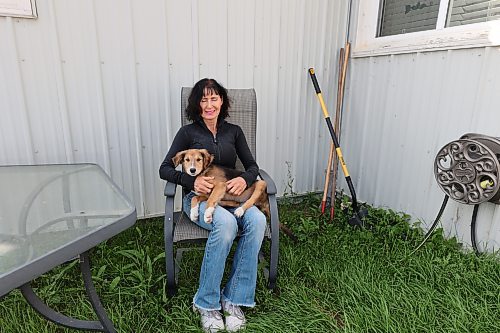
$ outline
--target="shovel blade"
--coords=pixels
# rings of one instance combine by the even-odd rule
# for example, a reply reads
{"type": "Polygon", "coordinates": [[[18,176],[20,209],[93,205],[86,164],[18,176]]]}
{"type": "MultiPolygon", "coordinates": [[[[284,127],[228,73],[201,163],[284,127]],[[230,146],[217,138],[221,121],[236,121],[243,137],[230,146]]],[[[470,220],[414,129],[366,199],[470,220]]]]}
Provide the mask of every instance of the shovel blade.
{"type": "Polygon", "coordinates": [[[356,213],[348,220],[348,224],[355,227],[363,227],[364,225],[363,220],[368,214],[368,212],[366,208],[361,208],[358,212],[354,212],[356,213]]]}
{"type": "Polygon", "coordinates": [[[348,221],[348,224],[354,227],[361,227],[363,226],[363,222],[362,221],[357,215],[353,215],[348,221]]]}

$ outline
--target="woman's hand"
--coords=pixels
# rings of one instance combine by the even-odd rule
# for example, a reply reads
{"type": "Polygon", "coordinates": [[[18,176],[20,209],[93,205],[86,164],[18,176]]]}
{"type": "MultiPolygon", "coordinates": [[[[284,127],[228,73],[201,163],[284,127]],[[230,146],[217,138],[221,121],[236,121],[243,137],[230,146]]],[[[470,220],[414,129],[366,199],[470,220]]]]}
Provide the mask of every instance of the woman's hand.
{"type": "Polygon", "coordinates": [[[239,195],[246,189],[247,185],[245,180],[241,177],[237,177],[228,181],[227,184],[226,191],[230,194],[238,196],[239,195]]]}
{"type": "Polygon", "coordinates": [[[200,194],[207,194],[211,193],[213,186],[213,181],[214,177],[199,176],[195,178],[194,187],[194,191],[200,194]]]}

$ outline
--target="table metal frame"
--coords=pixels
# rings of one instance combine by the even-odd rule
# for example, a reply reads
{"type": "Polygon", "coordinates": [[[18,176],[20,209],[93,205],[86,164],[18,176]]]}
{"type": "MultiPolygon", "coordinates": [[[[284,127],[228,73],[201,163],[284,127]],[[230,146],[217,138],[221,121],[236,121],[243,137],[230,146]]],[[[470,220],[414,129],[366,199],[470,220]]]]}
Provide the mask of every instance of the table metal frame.
{"type": "MultiPolygon", "coordinates": [[[[127,216],[123,216],[120,220],[105,226],[85,236],[75,240],[53,251],[48,255],[41,257],[27,265],[22,266],[2,278],[3,287],[0,291],[0,299],[14,289],[19,288],[23,296],[34,309],[46,319],[63,326],[76,329],[109,332],[117,332],[105,310],[95,289],[91,274],[89,252],[93,248],[99,244],[133,225],[136,220],[136,211],[134,207],[127,216]],[[51,308],[41,300],[31,287],[31,281],[55,267],[79,256],[81,272],[87,296],[99,320],[82,320],[69,317],[51,308]]],[[[63,194],[63,203],[65,216],[56,220],[47,222],[44,227],[66,220],[68,227],[74,228],[73,220],[81,220],[84,227],[89,219],[122,216],[111,213],[101,212],[92,212],[88,214],[71,214],[71,205],[68,194],[69,188],[67,179],[69,174],[87,169],[83,168],[78,170],[51,177],[37,187],[25,201],[25,210],[21,213],[19,227],[21,232],[30,237],[26,231],[26,222],[28,215],[28,211],[37,195],[46,186],[57,179],[62,178],[63,194]]],[[[81,166],[97,166],[107,179],[110,185],[125,202],[131,204],[124,194],[99,166],[85,163],[81,166]]],[[[33,234],[40,232],[38,228],[33,234]]],[[[32,255],[30,248],[29,257],[32,255]]]]}
{"type": "Polygon", "coordinates": [[[54,310],[44,303],[32,289],[30,282],[26,283],[19,288],[22,294],[29,304],[40,314],[47,319],[55,323],[66,327],[84,330],[88,330],[110,332],[116,332],[112,322],[109,318],[105,310],[95,289],[91,274],[89,253],[88,251],[80,254],[80,267],[87,295],[99,320],[97,321],[81,320],[66,316],[54,310]]]}

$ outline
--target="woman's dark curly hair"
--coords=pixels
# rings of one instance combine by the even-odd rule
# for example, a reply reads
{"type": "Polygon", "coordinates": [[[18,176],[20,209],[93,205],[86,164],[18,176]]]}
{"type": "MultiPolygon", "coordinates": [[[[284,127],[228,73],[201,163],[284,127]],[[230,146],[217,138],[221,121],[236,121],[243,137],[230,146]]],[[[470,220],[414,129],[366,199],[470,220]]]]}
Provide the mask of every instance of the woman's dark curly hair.
{"type": "Polygon", "coordinates": [[[188,100],[188,104],[186,108],[187,118],[192,121],[196,121],[201,119],[201,113],[200,102],[202,98],[206,95],[214,94],[219,95],[222,99],[223,103],[221,107],[218,119],[219,121],[228,117],[228,110],[230,106],[230,102],[227,94],[227,90],[215,80],[213,79],[204,78],[197,82],[194,86],[189,96],[188,100]]]}

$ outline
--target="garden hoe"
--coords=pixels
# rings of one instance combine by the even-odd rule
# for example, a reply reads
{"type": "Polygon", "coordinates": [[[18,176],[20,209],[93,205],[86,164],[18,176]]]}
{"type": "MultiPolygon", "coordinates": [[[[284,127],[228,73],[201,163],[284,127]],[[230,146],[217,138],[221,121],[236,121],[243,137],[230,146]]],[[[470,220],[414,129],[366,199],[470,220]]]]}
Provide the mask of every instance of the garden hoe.
{"type": "Polygon", "coordinates": [[[363,226],[363,219],[367,214],[367,210],[359,208],[353,184],[346,165],[344,160],[342,152],[329,115],[321,93],[320,87],[316,78],[314,69],[310,67],[309,72],[310,76],[324,115],[332,140],[334,144],[337,156],[340,163],[351,195],[352,203],[354,214],[348,221],[349,224],[353,226],[363,226]]]}

